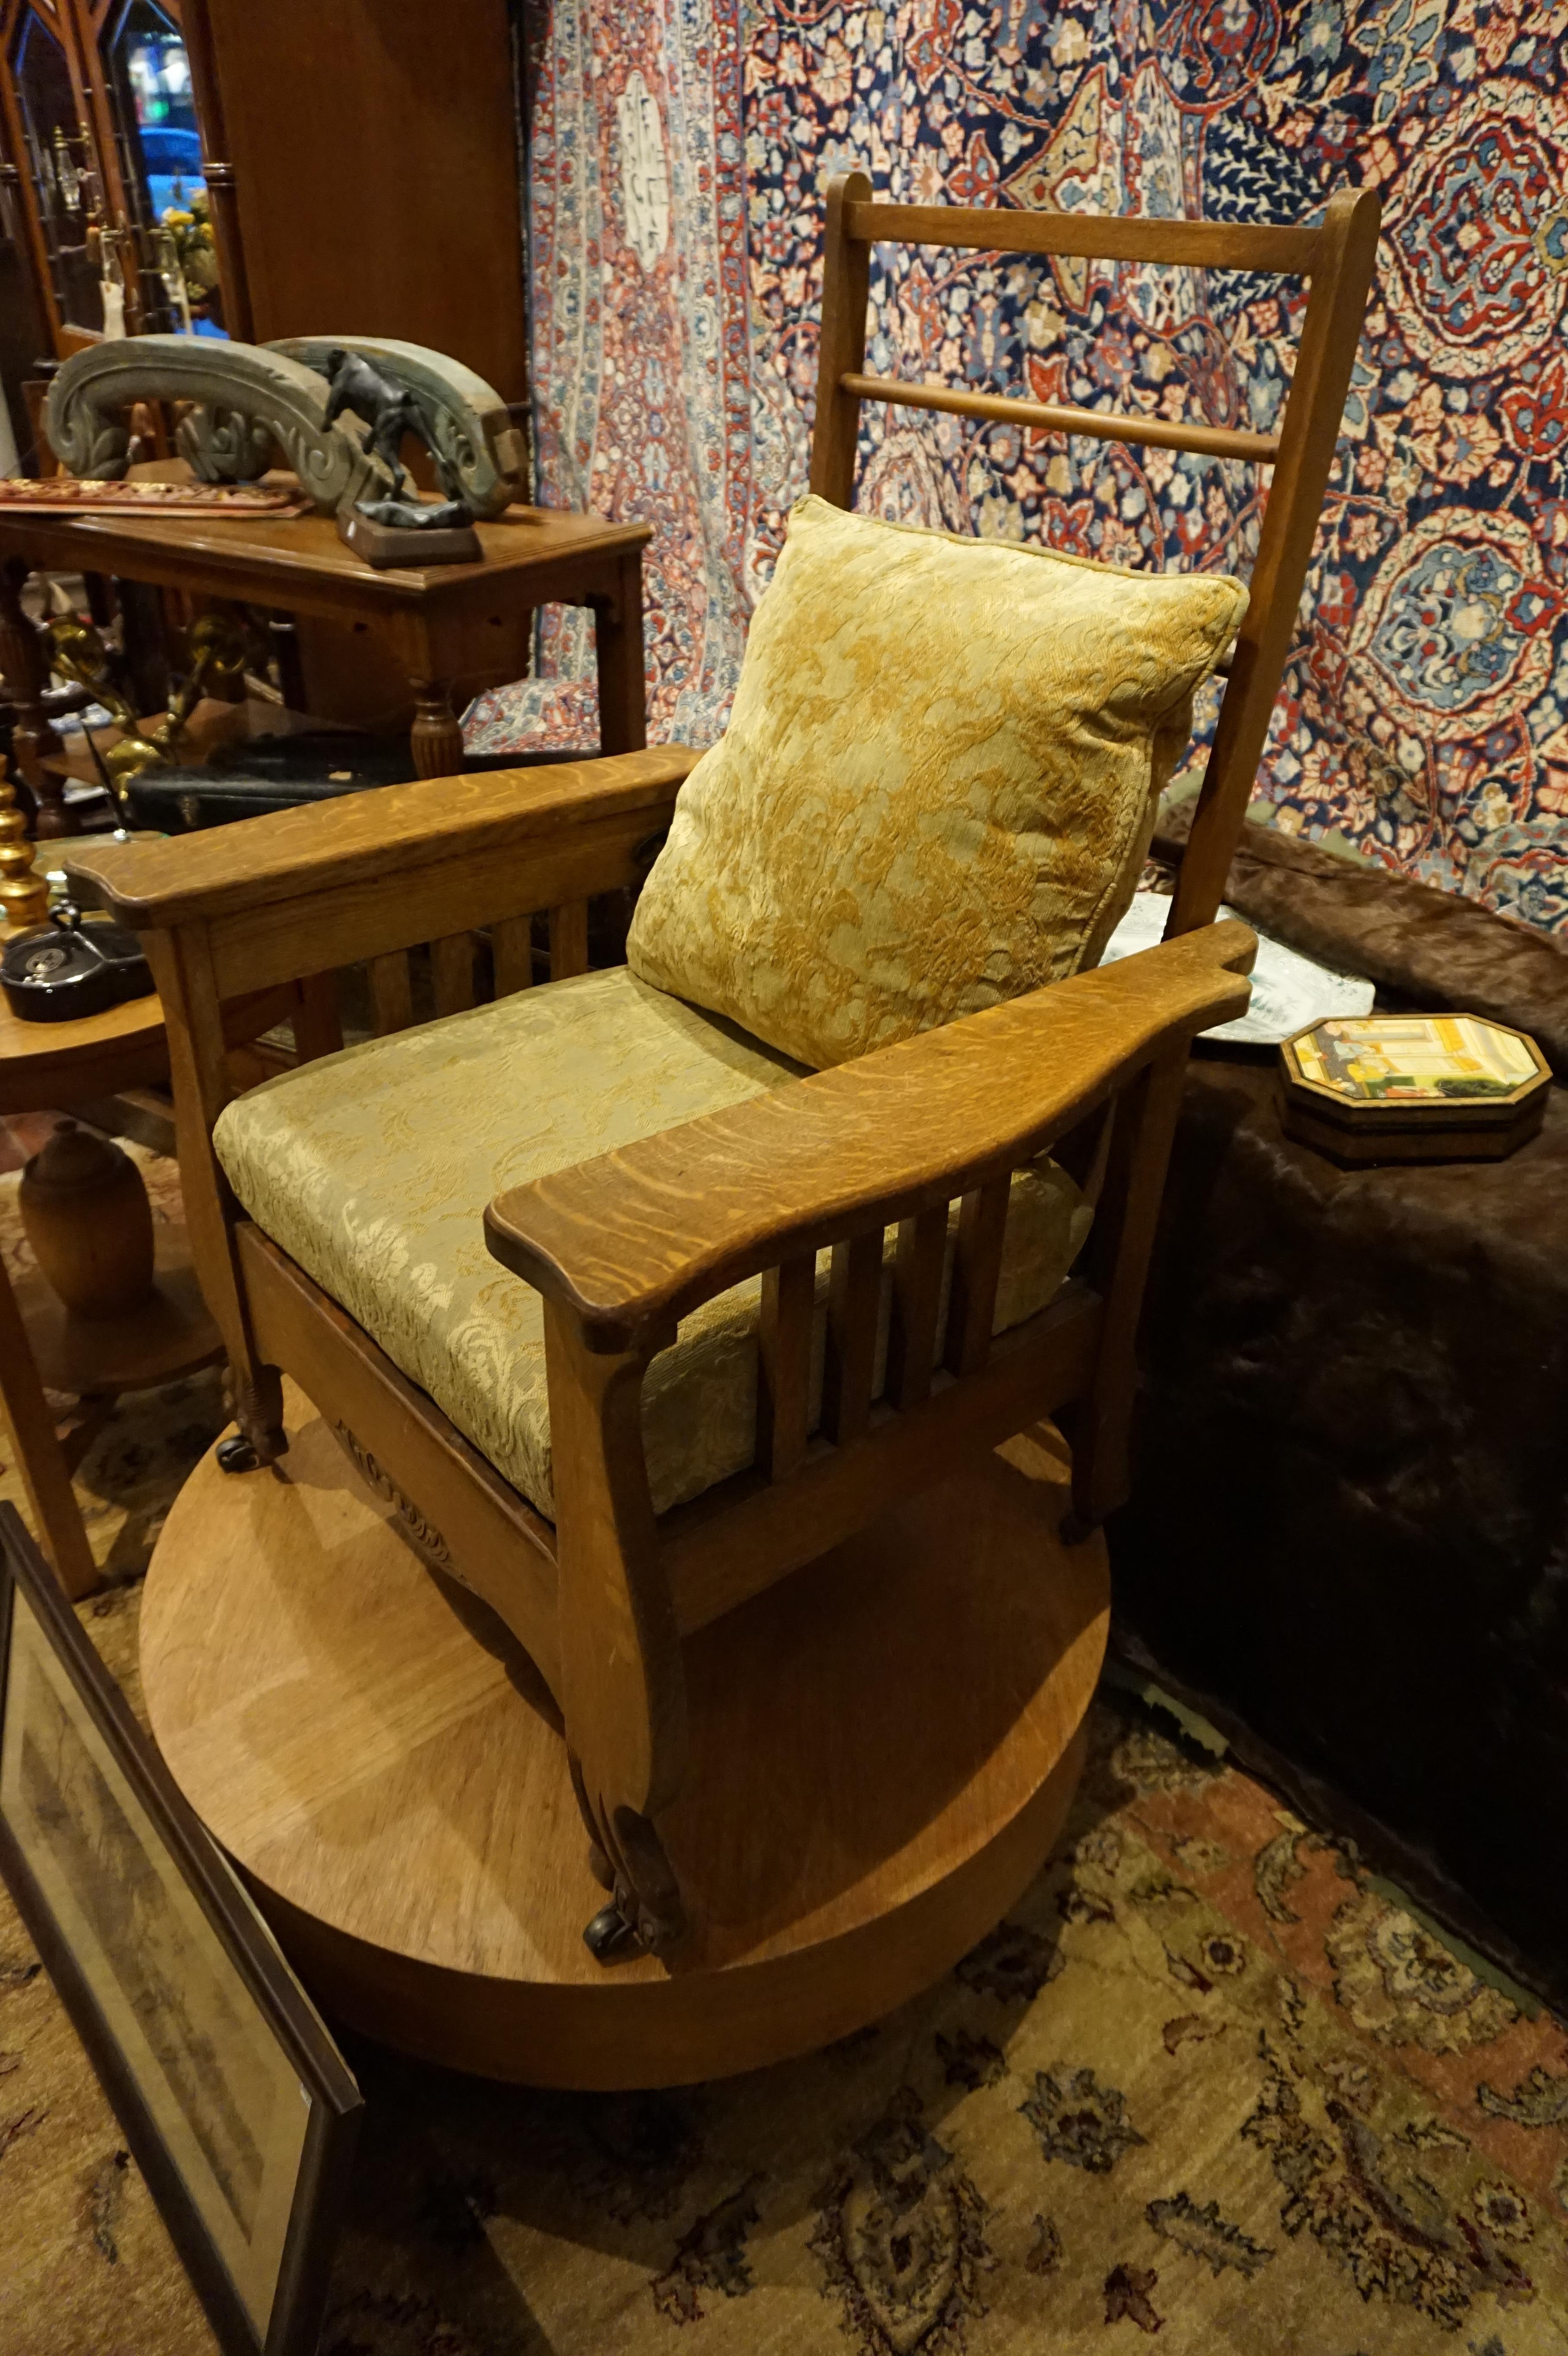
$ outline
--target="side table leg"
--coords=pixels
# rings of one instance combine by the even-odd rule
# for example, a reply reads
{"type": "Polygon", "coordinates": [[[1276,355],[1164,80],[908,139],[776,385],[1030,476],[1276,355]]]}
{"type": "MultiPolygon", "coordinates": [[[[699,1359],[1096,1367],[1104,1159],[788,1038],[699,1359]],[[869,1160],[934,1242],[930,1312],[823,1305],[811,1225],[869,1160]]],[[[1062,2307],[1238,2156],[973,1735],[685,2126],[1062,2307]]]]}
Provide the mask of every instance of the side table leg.
{"type": "Polygon", "coordinates": [[[100,1580],[78,1507],[66,1464],[6,1272],[0,1267],[0,1398],[37,1527],[66,1592],[74,1601],[91,1592],[100,1580]]]}
{"type": "Polygon", "coordinates": [[[422,778],[456,775],[462,770],[464,751],[461,725],[453,711],[449,685],[443,681],[413,680],[416,712],[411,735],[411,746],[417,775],[422,778]]]}
{"type": "Polygon", "coordinates": [[[607,755],[643,749],[646,742],[646,698],[642,608],[641,551],[635,551],[620,559],[614,603],[594,602],[596,662],[599,691],[601,752],[607,755]]]}
{"type": "Polygon", "coordinates": [[[0,662],[16,713],[12,741],[17,767],[37,801],[37,834],[40,840],[61,838],[73,830],[64,802],[61,780],[42,769],[43,757],[60,752],[60,743],[44,712],[42,699],[48,676],[36,627],[22,607],[21,594],[31,567],[14,558],[0,567],[0,662]]]}

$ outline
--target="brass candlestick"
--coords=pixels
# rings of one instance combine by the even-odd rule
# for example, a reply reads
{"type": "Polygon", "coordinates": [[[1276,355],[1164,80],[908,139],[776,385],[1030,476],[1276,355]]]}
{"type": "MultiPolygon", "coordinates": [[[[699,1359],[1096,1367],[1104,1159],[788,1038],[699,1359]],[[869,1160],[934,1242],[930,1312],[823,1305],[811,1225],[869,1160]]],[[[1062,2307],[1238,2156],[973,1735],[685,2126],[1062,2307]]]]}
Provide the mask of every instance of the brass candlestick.
{"type": "Polygon", "coordinates": [[[0,779],[0,919],[9,927],[20,929],[45,922],[48,906],[48,885],[34,867],[34,850],[9,776],[0,779]]]}

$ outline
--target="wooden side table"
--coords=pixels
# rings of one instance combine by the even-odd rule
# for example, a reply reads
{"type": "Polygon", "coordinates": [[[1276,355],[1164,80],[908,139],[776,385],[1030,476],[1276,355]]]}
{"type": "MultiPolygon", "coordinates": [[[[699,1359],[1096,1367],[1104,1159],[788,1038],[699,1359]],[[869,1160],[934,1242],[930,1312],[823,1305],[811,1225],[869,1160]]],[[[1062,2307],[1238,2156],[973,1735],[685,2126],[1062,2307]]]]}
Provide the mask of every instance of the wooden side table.
{"type": "Polygon", "coordinates": [[[327,619],[379,633],[394,653],[413,694],[412,757],[421,777],[453,774],[462,766],[462,734],[452,695],[456,681],[491,686],[517,676],[528,618],[539,605],[578,604],[594,614],[603,752],[639,750],[646,741],[640,562],[652,527],[571,512],[515,507],[498,520],[477,525],[482,563],[374,572],[344,546],[330,516],[248,519],[0,514],[0,660],[17,712],[14,741],[20,771],[39,802],[37,834],[50,840],[73,831],[60,781],[43,763],[60,747],[41,706],[47,674],[37,637],[20,603],[32,570],[97,573],[327,619]]]}
{"type": "MultiPolygon", "coordinates": [[[[200,1299],[183,1228],[163,1226],[159,1237],[157,1291],[144,1312],[90,1324],[71,1320],[38,1276],[15,1288],[0,1264],[0,1398],[38,1528],[62,1582],[74,1599],[96,1584],[97,1573],[71,1488],[69,1456],[59,1438],[44,1387],[94,1398],[170,1380],[221,1355],[219,1332],[200,1299]]],[[[70,1107],[167,1077],[167,1056],[161,1003],[151,994],[80,1021],[46,1024],[20,1023],[0,998],[0,1115],[70,1107]]],[[[223,1011],[226,1038],[238,1046],[301,1012],[301,995],[292,985],[229,1002],[223,1011]]]]}

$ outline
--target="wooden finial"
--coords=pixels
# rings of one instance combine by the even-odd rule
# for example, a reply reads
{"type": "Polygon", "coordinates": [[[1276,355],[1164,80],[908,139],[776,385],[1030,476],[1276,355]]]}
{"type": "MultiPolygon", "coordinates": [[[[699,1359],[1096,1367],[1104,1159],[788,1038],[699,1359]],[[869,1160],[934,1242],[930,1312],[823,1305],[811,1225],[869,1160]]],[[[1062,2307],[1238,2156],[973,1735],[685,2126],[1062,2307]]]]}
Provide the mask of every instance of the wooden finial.
{"type": "Polygon", "coordinates": [[[9,777],[0,777],[0,921],[6,926],[18,929],[44,923],[48,910],[48,885],[34,866],[34,850],[9,777]]]}

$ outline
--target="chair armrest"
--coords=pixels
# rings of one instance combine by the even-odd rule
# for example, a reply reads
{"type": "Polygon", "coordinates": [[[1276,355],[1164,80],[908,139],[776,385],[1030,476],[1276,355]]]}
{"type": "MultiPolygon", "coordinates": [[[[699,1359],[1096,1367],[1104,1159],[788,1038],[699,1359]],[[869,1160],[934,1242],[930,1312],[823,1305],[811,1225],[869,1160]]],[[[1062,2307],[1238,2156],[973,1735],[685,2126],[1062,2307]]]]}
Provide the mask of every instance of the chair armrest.
{"type": "Polygon", "coordinates": [[[503,1194],[488,1206],[484,1225],[492,1255],[572,1314],[590,1350],[613,1353],[672,1338],[676,1322],[704,1300],[760,1269],[944,1203],[1030,1158],[1150,1062],[1246,1009],[1256,938],[1245,926],[1230,919],[681,1126],[503,1194]]]}
{"type": "Polygon", "coordinates": [[[664,827],[680,783],[701,755],[694,748],[676,744],[608,757],[381,787],[154,843],[73,843],[66,858],[67,872],[124,923],[139,932],[163,930],[194,921],[222,920],[298,899],[429,870],[436,863],[542,847],[571,830],[645,810],[650,834],[664,827]]]}

